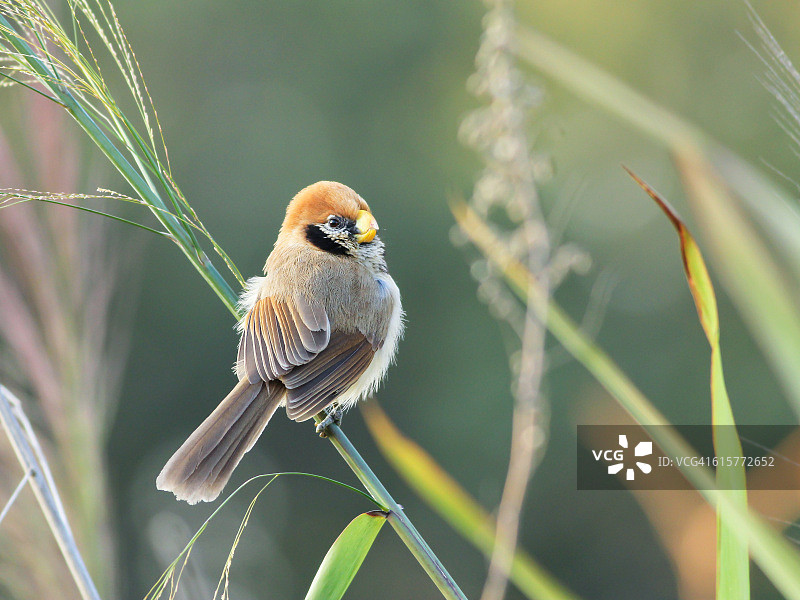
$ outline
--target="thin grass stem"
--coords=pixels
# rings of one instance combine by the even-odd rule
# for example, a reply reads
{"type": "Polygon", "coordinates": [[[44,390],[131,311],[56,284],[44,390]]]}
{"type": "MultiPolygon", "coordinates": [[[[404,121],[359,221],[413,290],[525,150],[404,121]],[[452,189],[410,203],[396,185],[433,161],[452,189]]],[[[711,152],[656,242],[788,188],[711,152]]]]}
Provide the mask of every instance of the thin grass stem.
{"type": "Polygon", "coordinates": [[[0,523],[1,525],[17,498],[24,488],[24,487],[28,482],[33,473],[29,469],[22,478],[9,498],[0,514],[0,523]]]}
{"type": "Polygon", "coordinates": [[[79,551],[45,458],[40,449],[34,433],[18,399],[0,384],[0,419],[17,457],[25,472],[30,475],[30,483],[35,496],[72,575],[83,600],[100,600],[99,594],[79,551]]]}

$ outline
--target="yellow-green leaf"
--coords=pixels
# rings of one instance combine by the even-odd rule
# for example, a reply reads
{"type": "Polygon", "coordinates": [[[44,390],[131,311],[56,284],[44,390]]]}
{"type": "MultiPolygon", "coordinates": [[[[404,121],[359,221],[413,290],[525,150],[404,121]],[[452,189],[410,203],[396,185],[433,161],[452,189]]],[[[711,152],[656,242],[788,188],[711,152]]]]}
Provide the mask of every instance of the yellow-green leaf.
{"type": "Polygon", "coordinates": [[[626,171],[649,196],[655,201],[672,223],[678,233],[684,269],[701,323],[711,346],[718,345],[719,329],[717,306],[712,283],[698,246],[682,220],[671,204],[629,169],[623,166],[626,171]]]}
{"type": "MultiPolygon", "coordinates": [[[[743,456],[724,379],[719,341],[719,324],[715,293],[703,257],[693,237],[678,214],[667,201],[629,169],[624,168],[629,174],[661,208],[678,231],[685,272],[704,331],[711,347],[711,380],[712,418],[715,453],[718,458],[743,456]]],[[[723,506],[717,505],[717,598],[721,600],[737,599],[749,600],[749,560],[747,543],[734,532],[728,520],[722,518],[723,506]]],[[[720,460],[716,473],[717,486],[721,489],[729,489],[732,498],[744,510],[747,506],[745,470],[743,464],[728,467],[725,460],[720,460]]]]}
{"type": "Polygon", "coordinates": [[[331,546],[323,560],[304,600],[339,600],[347,590],[387,518],[387,514],[381,511],[372,511],[360,515],[351,521],[331,546]]]}

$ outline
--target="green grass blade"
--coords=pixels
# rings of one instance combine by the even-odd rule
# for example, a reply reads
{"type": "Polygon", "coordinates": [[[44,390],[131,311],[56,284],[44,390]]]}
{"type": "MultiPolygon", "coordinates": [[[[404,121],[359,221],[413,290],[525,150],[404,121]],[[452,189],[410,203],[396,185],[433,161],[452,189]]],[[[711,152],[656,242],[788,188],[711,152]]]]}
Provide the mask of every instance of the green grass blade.
{"type": "MultiPolygon", "coordinates": [[[[472,544],[489,559],[493,553],[496,537],[494,520],[447,472],[443,470],[425,450],[402,434],[374,401],[364,405],[362,413],[374,440],[385,457],[410,487],[456,531],[472,544]]],[[[513,559],[509,578],[526,597],[532,600],[577,600],[577,596],[565,588],[548,573],[525,551],[517,549],[513,559]]]]}
{"type": "Polygon", "coordinates": [[[618,79],[543,35],[526,28],[517,31],[517,53],[522,60],[563,85],[581,98],[609,112],[667,147],[677,158],[691,190],[693,184],[704,185],[722,175],[735,194],[727,194],[724,203],[706,194],[693,194],[692,210],[696,210],[706,233],[715,243],[712,256],[721,270],[722,280],[750,329],[778,376],[796,412],[800,414],[800,317],[795,307],[797,301],[782,282],[779,267],[752,226],[747,225],[743,210],[757,220],[794,274],[800,279],[800,217],[790,197],[772,184],[762,172],[688,122],[649,99],[618,79]],[[704,181],[688,178],[698,174],[699,164],[704,181]]]}
{"type": "MultiPolygon", "coordinates": [[[[145,600],[158,600],[169,584],[173,592],[179,585],[182,572],[188,560],[194,545],[211,522],[222,510],[232,498],[251,483],[263,479],[269,479],[256,495],[249,507],[247,515],[251,511],[255,501],[264,490],[280,476],[303,476],[322,480],[342,487],[361,495],[373,503],[378,504],[372,497],[360,490],[342,482],[316,474],[300,472],[279,472],[257,475],[247,480],[229,494],[204,522],[189,541],[184,548],[159,578],[145,597],[145,600]]],[[[241,526],[236,538],[241,536],[241,526]]],[[[229,569],[229,561],[225,564],[229,569]]]]}
{"type": "MultiPolygon", "coordinates": [[[[730,490],[732,499],[743,510],[747,510],[746,479],[744,464],[728,464],[725,458],[743,456],[741,444],[736,432],[734,418],[724,379],[719,338],[719,323],[717,305],[713,285],[698,245],[680,217],[668,202],[637,176],[626,168],[629,174],[659,206],[673,224],[679,236],[681,253],[685,272],[701,323],[711,348],[711,384],[712,420],[715,454],[719,461],[716,471],[716,481],[719,488],[730,490]]],[[[730,523],[721,518],[718,509],[717,514],[717,600],[749,600],[749,560],[747,543],[736,536],[730,523]]]]}
{"type": "Polygon", "coordinates": [[[16,78],[6,73],[0,73],[0,77],[3,77],[13,82],[18,85],[22,86],[39,95],[63,107],[65,106],[57,99],[41,91],[19,79],[16,78]]]}
{"type": "MultiPolygon", "coordinates": [[[[726,389],[719,344],[712,346],[711,376],[712,416],[715,454],[720,461],[717,467],[716,476],[717,485],[722,489],[727,489],[732,501],[736,503],[743,512],[747,512],[747,498],[745,468],[743,464],[729,464],[725,458],[743,456],[741,444],[736,432],[734,419],[726,389]]],[[[716,576],[718,600],[750,600],[749,562],[748,543],[745,537],[738,535],[735,530],[737,526],[733,519],[725,519],[718,504],[717,509],[717,569],[716,576]]]]}
{"type": "MultiPolygon", "coordinates": [[[[468,206],[462,203],[453,205],[453,213],[462,231],[482,253],[502,271],[509,286],[524,302],[531,300],[536,307],[547,306],[538,316],[546,322],[548,329],[567,351],[587,368],[598,381],[670,457],[696,456],[696,453],[670,425],[666,419],[602,349],[584,334],[576,323],[551,299],[548,304],[529,271],[509,252],[486,223],[468,206]]],[[[711,474],[705,467],[692,467],[684,463],[680,468],[682,472],[709,504],[716,507],[721,517],[742,543],[748,543],[754,560],[785,597],[800,600],[800,557],[795,549],[760,517],[743,508],[730,490],[718,490],[711,474]]]]}
{"type": "Polygon", "coordinates": [[[174,241],[173,236],[167,232],[155,229],[136,222],[112,214],[78,205],[68,203],[46,198],[33,198],[17,197],[14,201],[10,202],[5,201],[0,198],[0,210],[31,201],[38,201],[72,208],[121,222],[167,238],[174,241]]]}
{"type": "Polygon", "coordinates": [[[386,520],[387,514],[380,511],[371,511],[360,515],[350,522],[329,549],[320,566],[305,597],[305,600],[339,600],[344,595],[370,549],[379,532],[386,520]]]}
{"type": "MultiPolygon", "coordinates": [[[[235,293],[213,264],[205,256],[198,256],[179,219],[167,210],[159,192],[150,184],[148,171],[138,156],[134,156],[134,162],[141,167],[137,170],[87,111],[79,98],[51,72],[49,64],[42,61],[19,32],[6,17],[0,14],[0,43],[6,53],[14,53],[17,60],[25,63],[31,74],[50,90],[136,192],[149,206],[158,208],[152,212],[171,235],[195,268],[234,315],[238,318],[237,297],[235,293]]],[[[67,38],[56,22],[52,20],[53,33],[67,38]]],[[[117,109],[110,98],[105,98],[111,111],[117,109]]],[[[126,147],[133,148],[127,139],[121,138],[126,147]]],[[[87,72],[87,77],[96,74],[87,72]]]]}

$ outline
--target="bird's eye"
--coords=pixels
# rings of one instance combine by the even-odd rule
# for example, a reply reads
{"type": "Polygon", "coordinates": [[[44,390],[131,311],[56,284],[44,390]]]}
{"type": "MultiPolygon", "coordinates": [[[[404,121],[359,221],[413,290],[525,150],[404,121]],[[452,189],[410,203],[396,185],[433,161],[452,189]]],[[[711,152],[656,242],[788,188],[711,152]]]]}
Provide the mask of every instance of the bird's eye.
{"type": "Polygon", "coordinates": [[[334,216],[330,216],[327,221],[328,225],[333,229],[340,229],[343,225],[343,221],[340,217],[334,216]]]}

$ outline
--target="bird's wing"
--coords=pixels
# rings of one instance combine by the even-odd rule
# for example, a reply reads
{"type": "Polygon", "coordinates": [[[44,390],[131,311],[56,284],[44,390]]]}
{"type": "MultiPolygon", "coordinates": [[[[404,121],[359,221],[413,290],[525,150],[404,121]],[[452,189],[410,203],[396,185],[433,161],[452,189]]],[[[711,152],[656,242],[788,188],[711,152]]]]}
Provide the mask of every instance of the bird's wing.
{"type": "Polygon", "coordinates": [[[246,316],[237,359],[242,366],[250,383],[275,380],[296,368],[309,362],[329,345],[331,326],[325,309],[319,304],[298,296],[291,301],[267,297],[258,300],[246,316]]]}
{"type": "Polygon", "coordinates": [[[355,383],[368,367],[377,348],[366,336],[360,333],[350,333],[336,332],[331,335],[329,345],[312,360],[306,364],[296,367],[280,378],[287,389],[286,410],[289,417],[297,421],[304,421],[322,410],[332,403],[338,395],[355,383]]]}

